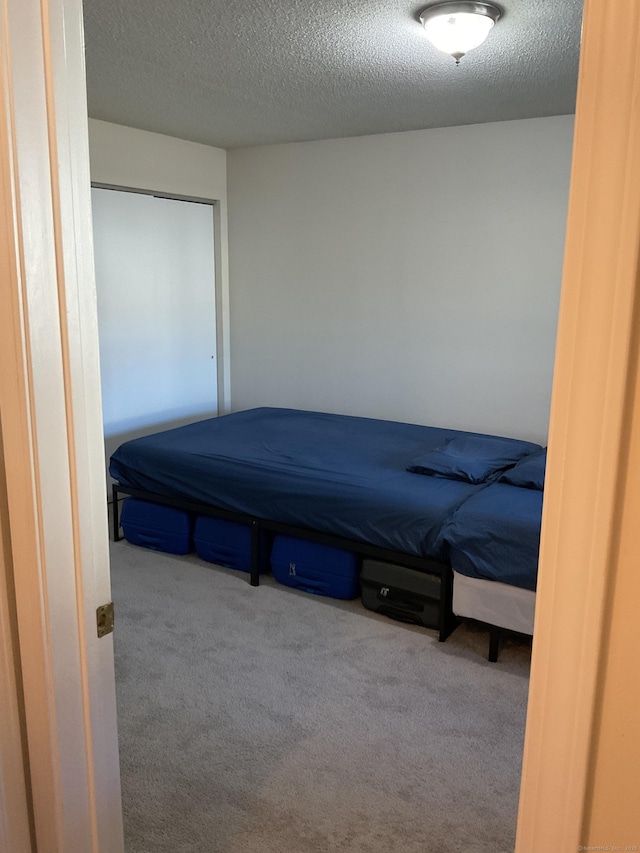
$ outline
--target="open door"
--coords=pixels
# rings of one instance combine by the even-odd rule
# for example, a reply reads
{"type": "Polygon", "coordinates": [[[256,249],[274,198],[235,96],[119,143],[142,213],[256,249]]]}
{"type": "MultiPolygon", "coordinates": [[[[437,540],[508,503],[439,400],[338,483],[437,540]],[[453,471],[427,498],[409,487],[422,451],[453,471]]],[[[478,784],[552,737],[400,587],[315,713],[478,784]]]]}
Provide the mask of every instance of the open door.
{"type": "Polygon", "coordinates": [[[35,849],[40,853],[82,853],[123,851],[112,634],[98,637],[97,608],[110,602],[108,546],[96,308],[91,233],[90,185],[81,0],[1,0],[0,177],[2,183],[0,233],[3,277],[0,292],[0,411],[1,415],[0,516],[2,535],[1,588],[9,591],[10,633],[2,631],[0,652],[6,660],[9,648],[15,677],[13,732],[21,739],[12,764],[2,764],[4,790],[17,783],[22,820],[0,820],[0,840],[14,853],[35,849]]]}

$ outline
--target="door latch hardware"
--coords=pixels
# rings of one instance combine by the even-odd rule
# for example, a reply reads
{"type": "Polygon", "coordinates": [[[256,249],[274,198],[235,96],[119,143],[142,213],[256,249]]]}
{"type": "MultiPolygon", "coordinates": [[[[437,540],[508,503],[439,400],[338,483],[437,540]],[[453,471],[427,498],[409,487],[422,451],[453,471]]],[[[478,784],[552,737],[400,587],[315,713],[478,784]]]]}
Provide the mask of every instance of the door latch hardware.
{"type": "Polygon", "coordinates": [[[97,633],[98,639],[113,632],[114,628],[114,606],[113,602],[108,602],[110,603],[98,607],[96,612],[97,622],[97,633]]]}

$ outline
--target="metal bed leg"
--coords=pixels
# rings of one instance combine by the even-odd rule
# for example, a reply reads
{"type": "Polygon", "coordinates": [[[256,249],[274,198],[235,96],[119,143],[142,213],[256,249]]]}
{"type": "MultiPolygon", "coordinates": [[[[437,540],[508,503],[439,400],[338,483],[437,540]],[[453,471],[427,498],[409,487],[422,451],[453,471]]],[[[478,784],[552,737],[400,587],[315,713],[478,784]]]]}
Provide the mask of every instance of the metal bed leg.
{"type": "Polygon", "coordinates": [[[450,569],[442,571],[441,578],[439,624],[439,642],[445,642],[457,625],[457,621],[452,612],[453,575],[450,569]]]}
{"type": "Polygon", "coordinates": [[[501,640],[502,632],[501,628],[497,626],[490,626],[490,638],[488,660],[491,662],[497,662],[498,658],[500,641],[501,640]]]}
{"type": "Polygon", "coordinates": [[[259,586],[259,569],[260,547],[260,527],[257,519],[253,519],[251,522],[251,557],[250,584],[253,586],[259,586]]]}
{"type": "Polygon", "coordinates": [[[120,533],[119,506],[119,502],[118,498],[119,492],[116,485],[112,485],[112,509],[113,531],[113,539],[115,542],[120,541],[122,537],[120,533]]]}

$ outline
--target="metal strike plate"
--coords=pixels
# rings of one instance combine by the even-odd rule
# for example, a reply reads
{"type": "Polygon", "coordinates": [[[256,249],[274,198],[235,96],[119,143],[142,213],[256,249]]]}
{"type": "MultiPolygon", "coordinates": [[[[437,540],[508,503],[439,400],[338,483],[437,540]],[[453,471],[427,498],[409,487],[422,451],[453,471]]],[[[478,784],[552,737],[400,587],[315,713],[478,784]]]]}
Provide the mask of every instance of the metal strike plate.
{"type": "Polygon", "coordinates": [[[97,618],[97,633],[98,639],[113,632],[114,628],[114,608],[113,601],[97,608],[96,614],[97,618]]]}

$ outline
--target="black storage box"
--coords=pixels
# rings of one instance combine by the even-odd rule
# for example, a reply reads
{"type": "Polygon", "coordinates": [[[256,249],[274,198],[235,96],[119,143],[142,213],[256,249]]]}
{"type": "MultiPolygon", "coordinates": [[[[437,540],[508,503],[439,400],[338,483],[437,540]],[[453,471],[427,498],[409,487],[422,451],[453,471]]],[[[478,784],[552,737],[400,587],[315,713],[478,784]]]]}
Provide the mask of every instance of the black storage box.
{"type": "Polygon", "coordinates": [[[439,625],[441,586],[441,575],[427,573],[397,565],[368,559],[362,561],[360,580],[362,602],[365,608],[383,614],[400,621],[437,629],[439,625]]]}

